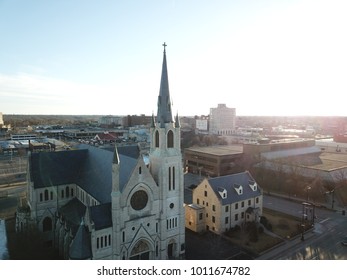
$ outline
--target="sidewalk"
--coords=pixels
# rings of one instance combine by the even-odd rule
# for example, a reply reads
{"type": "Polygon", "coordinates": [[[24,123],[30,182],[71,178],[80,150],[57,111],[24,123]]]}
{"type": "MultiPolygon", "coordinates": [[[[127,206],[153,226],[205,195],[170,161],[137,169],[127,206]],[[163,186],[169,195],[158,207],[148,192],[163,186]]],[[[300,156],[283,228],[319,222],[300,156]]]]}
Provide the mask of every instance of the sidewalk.
{"type": "Polygon", "coordinates": [[[304,233],[304,240],[301,240],[302,236],[300,235],[297,236],[289,240],[284,240],[284,242],[270,249],[266,252],[257,257],[256,260],[274,260],[278,259],[276,257],[281,254],[281,253],[298,245],[313,237],[315,235],[314,230],[315,229],[311,229],[304,233]]]}
{"type": "MultiPolygon", "coordinates": [[[[319,203],[318,204],[314,203],[312,204],[315,204],[316,208],[323,208],[330,211],[341,212],[344,210],[346,211],[346,206],[345,208],[336,196],[335,199],[334,209],[332,209],[332,204],[331,202],[319,203]]],[[[307,202],[306,200],[298,197],[291,196],[275,193],[265,193],[264,191],[264,195],[276,197],[299,203],[307,202]]],[[[312,203],[311,201],[308,202],[312,203]]]]}

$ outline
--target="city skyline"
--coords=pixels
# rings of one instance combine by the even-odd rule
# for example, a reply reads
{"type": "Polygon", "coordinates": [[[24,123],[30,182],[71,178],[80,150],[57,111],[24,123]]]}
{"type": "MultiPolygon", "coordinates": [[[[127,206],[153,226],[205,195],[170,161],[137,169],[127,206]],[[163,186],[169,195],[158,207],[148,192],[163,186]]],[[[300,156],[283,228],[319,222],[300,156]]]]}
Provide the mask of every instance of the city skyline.
{"type": "Polygon", "coordinates": [[[155,103],[159,88],[163,42],[167,44],[167,61],[169,69],[169,83],[174,113],[187,116],[209,114],[209,109],[221,103],[236,109],[237,116],[346,116],[343,97],[347,90],[345,79],[347,72],[347,39],[343,36],[346,20],[347,4],[343,1],[268,1],[101,1],[60,1],[0,2],[0,35],[2,42],[0,56],[0,111],[6,114],[107,115],[150,115],[156,112],[155,103]]]}

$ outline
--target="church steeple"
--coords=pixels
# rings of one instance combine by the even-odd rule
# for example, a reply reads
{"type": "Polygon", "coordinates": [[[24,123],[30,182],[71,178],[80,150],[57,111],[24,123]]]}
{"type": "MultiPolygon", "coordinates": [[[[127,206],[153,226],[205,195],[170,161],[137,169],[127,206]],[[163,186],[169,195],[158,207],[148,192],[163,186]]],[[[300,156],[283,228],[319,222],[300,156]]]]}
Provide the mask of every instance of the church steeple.
{"type": "Polygon", "coordinates": [[[161,77],[160,90],[158,98],[157,122],[160,123],[160,126],[163,127],[165,123],[173,123],[173,120],[171,108],[171,102],[169,90],[168,75],[167,69],[166,54],[166,43],[164,42],[163,46],[164,48],[163,57],[162,72],[161,77]]]}
{"type": "Polygon", "coordinates": [[[149,170],[159,190],[159,207],[158,232],[160,232],[158,239],[160,250],[162,250],[165,258],[181,258],[185,252],[185,231],[184,196],[184,182],[182,162],[182,154],[180,146],[181,136],[181,130],[178,115],[174,117],[172,111],[172,107],[169,90],[168,76],[166,58],[166,43],[163,44],[164,49],[160,88],[160,92],[158,98],[158,106],[157,119],[152,118],[150,130],[150,135],[149,170]]]}

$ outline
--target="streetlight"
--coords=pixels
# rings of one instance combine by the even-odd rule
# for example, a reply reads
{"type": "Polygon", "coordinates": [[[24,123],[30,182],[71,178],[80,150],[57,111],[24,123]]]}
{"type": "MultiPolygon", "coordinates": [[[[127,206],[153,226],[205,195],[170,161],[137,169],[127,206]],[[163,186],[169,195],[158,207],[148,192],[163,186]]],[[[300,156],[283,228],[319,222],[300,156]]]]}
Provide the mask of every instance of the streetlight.
{"type": "Polygon", "coordinates": [[[301,225],[302,229],[301,237],[301,241],[302,241],[306,240],[304,238],[305,227],[306,223],[305,221],[306,221],[308,217],[307,212],[306,212],[309,207],[310,205],[311,207],[311,204],[306,202],[303,202],[302,205],[302,221],[301,225]]]}
{"type": "Polygon", "coordinates": [[[326,192],[327,196],[329,194],[331,194],[332,198],[331,196],[332,200],[332,211],[334,208],[334,204],[335,200],[334,199],[335,187],[330,191],[326,192]]]}
{"type": "Polygon", "coordinates": [[[311,186],[310,185],[306,187],[306,191],[307,195],[306,198],[306,202],[310,201],[309,200],[309,190],[311,190],[311,186]]]}
{"type": "Polygon", "coordinates": [[[304,237],[305,223],[304,225],[305,217],[305,207],[304,203],[306,202],[303,202],[302,205],[302,214],[301,229],[302,229],[301,236],[301,241],[304,241],[304,237]]]}

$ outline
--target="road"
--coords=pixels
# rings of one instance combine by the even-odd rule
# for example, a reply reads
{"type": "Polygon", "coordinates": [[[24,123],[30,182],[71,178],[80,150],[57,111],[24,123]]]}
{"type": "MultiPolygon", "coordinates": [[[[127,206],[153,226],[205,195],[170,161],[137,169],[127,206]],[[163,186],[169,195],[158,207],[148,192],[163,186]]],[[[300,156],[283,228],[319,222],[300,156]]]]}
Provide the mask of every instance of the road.
{"type": "MultiPolygon", "coordinates": [[[[286,241],[281,245],[259,257],[259,259],[271,259],[294,260],[312,259],[327,260],[347,260],[347,246],[342,245],[341,242],[342,238],[347,235],[347,216],[342,215],[341,211],[334,211],[318,208],[316,211],[317,218],[315,221],[314,229],[309,232],[305,233],[303,242],[300,237],[300,236],[291,240],[286,241]]],[[[302,204],[284,199],[270,196],[264,195],[264,202],[263,206],[275,210],[301,217],[302,213],[302,204]]]]}
{"type": "Polygon", "coordinates": [[[1,187],[0,185],[0,219],[5,219],[13,217],[21,198],[25,196],[26,187],[26,183],[22,183],[24,184],[17,184],[13,186],[9,187],[1,187]]]}

